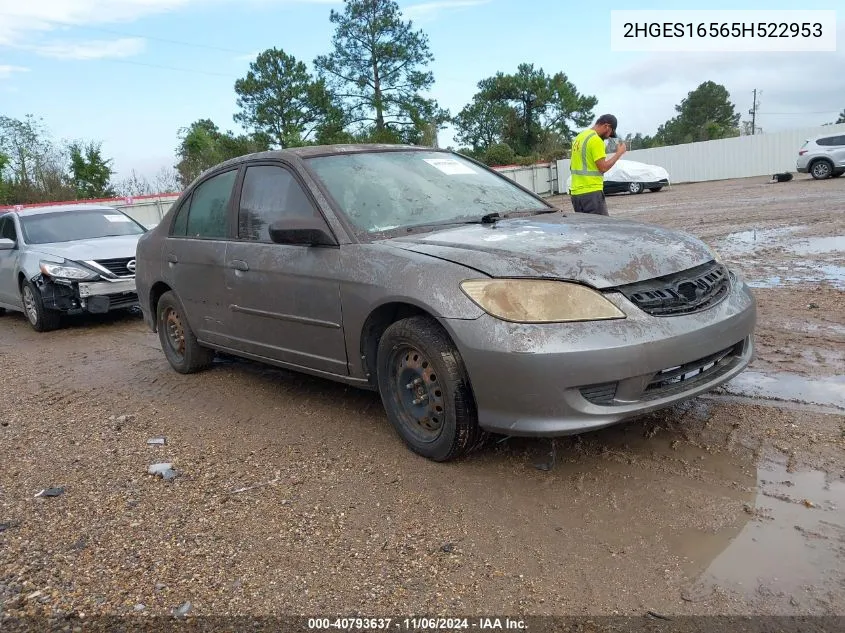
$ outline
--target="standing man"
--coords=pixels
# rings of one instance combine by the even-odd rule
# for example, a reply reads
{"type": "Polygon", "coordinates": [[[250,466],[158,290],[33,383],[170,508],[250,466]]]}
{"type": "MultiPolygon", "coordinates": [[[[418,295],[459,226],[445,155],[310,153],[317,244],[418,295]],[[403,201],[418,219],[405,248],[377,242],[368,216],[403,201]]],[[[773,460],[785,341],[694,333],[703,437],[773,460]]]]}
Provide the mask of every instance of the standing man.
{"type": "Polygon", "coordinates": [[[626,146],[621,141],[617,146],[614,155],[607,159],[604,140],[616,137],[617,118],[611,114],[604,114],[599,117],[594,125],[578,134],[572,144],[570,169],[572,177],[570,189],[571,200],[575,212],[608,215],[603,189],[604,175],[626,151],[626,146]]]}

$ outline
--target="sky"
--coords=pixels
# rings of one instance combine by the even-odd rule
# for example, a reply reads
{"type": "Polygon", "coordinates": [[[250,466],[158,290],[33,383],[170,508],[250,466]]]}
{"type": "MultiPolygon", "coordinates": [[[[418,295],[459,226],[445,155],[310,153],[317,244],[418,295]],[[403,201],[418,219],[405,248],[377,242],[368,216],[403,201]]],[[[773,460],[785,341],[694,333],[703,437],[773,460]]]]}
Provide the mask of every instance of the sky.
{"type": "MultiPolygon", "coordinates": [[[[243,131],[232,119],[237,110],[234,82],[245,75],[258,52],[275,46],[307,63],[330,49],[333,26],[328,19],[331,9],[343,10],[340,0],[23,0],[0,0],[0,115],[21,118],[30,113],[41,118],[55,140],[80,139],[101,141],[104,154],[114,160],[115,181],[127,177],[133,170],[151,180],[163,166],[173,166],[179,129],[200,118],[210,118],[223,130],[243,131]]],[[[581,93],[597,97],[596,115],[609,111],[619,118],[619,133],[653,134],[659,125],[675,114],[675,105],[705,80],[724,84],[744,120],[758,89],[757,124],[764,132],[832,123],[845,107],[845,13],[839,8],[836,52],[660,52],[622,52],[611,50],[611,9],[675,9],[677,2],[599,4],[554,0],[397,0],[404,16],[428,35],[435,83],[430,94],[454,115],[471,100],[479,81],[500,71],[512,74],[521,62],[531,63],[550,74],[563,71],[581,93]]],[[[753,2],[711,0],[695,9],[757,9],[763,12],[795,8],[795,3],[776,0],[753,2]]],[[[804,9],[836,9],[840,0],[801,4],[804,9]]],[[[454,145],[453,128],[440,132],[440,146],[454,145]]]]}

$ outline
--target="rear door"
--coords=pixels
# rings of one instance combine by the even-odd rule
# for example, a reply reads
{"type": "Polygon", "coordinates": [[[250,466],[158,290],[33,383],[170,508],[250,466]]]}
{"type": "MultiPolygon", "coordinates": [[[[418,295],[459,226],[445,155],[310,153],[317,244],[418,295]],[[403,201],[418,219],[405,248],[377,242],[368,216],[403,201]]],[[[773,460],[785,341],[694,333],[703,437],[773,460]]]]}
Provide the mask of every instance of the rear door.
{"type": "Polygon", "coordinates": [[[233,206],[233,192],[239,170],[235,167],[212,175],[199,184],[178,210],[164,246],[164,264],[167,278],[184,307],[190,325],[200,341],[219,344],[225,342],[229,312],[227,308],[226,283],[224,268],[226,249],[231,233],[233,206]]]}
{"type": "Polygon", "coordinates": [[[229,300],[229,318],[239,348],[256,355],[328,373],[347,375],[348,369],[340,297],[340,248],[276,244],[270,240],[269,225],[286,216],[308,215],[326,221],[293,170],[285,164],[275,163],[251,163],[245,170],[237,206],[238,212],[237,237],[230,242],[226,256],[226,284],[229,300]]]}
{"type": "Polygon", "coordinates": [[[837,168],[845,168],[845,135],[840,135],[834,139],[835,146],[832,149],[834,162],[837,168]]]}

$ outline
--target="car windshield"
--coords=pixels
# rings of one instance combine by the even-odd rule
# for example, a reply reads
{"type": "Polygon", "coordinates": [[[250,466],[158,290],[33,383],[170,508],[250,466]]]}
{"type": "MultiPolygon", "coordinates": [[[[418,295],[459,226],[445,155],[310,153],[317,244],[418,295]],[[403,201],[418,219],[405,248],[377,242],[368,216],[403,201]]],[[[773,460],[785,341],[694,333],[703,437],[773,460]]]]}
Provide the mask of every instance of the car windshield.
{"type": "Polygon", "coordinates": [[[39,244],[75,241],[129,235],[140,235],[146,231],[142,226],[121,212],[107,209],[77,210],[69,210],[19,216],[25,241],[30,244],[39,244]]]}
{"type": "Polygon", "coordinates": [[[475,220],[492,213],[505,214],[518,211],[548,211],[549,207],[507,180],[457,155],[442,152],[394,151],[346,154],[309,158],[308,164],[352,223],[369,234],[418,225],[434,225],[475,220]]]}

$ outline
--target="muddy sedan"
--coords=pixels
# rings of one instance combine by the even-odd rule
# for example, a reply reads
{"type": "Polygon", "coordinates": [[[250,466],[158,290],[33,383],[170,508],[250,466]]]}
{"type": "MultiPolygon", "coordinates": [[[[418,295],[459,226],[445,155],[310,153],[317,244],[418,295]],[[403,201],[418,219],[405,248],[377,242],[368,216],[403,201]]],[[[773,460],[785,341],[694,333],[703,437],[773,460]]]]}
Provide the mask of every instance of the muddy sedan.
{"type": "Polygon", "coordinates": [[[185,190],[159,225],[138,240],[137,285],[146,322],[159,335],[165,358],[176,371],[188,374],[210,366],[216,350],[378,391],[391,422],[410,449],[432,460],[445,461],[469,452],[492,434],[550,436],[575,434],[604,427],[706,392],[738,375],[752,359],[756,306],[749,288],[701,241],[684,233],[615,218],[563,212],[487,167],[451,152],[421,148],[373,145],[313,147],[253,154],[222,163],[202,175],[185,190]]]}

